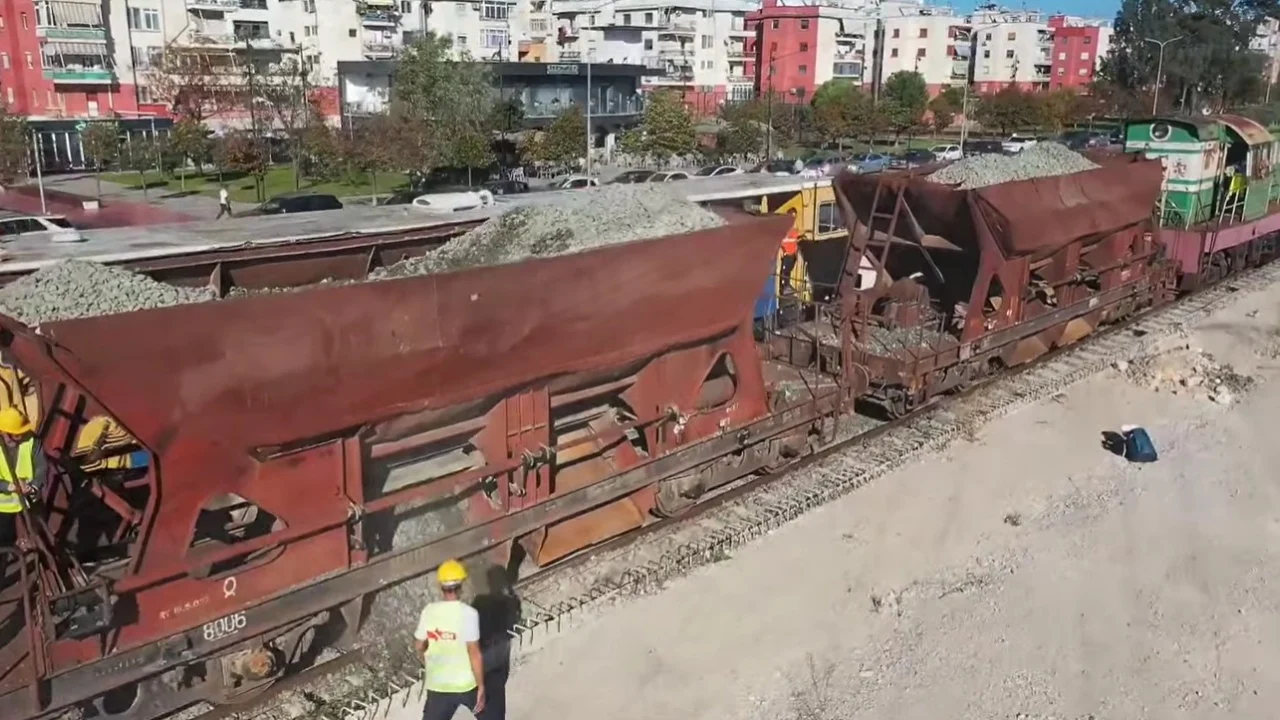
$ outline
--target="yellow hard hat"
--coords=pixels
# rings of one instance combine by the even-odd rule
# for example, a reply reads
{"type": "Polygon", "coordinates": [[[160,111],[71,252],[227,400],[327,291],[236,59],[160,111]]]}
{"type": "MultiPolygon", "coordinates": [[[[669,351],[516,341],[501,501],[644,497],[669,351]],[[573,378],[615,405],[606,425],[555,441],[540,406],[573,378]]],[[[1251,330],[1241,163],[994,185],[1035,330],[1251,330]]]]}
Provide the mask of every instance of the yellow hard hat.
{"type": "Polygon", "coordinates": [[[438,583],[443,586],[448,587],[460,585],[467,579],[467,572],[463,565],[456,560],[451,560],[446,561],[439,566],[437,572],[438,583]]]}
{"type": "Polygon", "coordinates": [[[28,432],[32,430],[32,426],[23,413],[13,406],[8,406],[0,410],[0,433],[11,435],[17,435],[28,432]]]}

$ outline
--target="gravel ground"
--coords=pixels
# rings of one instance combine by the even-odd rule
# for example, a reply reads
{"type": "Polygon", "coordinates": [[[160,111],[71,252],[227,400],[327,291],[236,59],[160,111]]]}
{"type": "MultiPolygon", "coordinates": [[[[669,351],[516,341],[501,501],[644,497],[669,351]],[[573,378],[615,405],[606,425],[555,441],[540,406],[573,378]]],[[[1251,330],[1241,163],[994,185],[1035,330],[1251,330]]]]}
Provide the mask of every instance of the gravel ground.
{"type": "Polygon", "coordinates": [[[1251,381],[1228,406],[1150,389],[1116,369],[998,421],[938,457],[887,476],[670,585],[663,592],[624,603],[525,654],[509,685],[509,718],[765,718],[1022,719],[1268,717],[1279,693],[1280,653],[1265,641],[1280,629],[1280,547],[1275,540],[1280,491],[1270,470],[1280,462],[1280,448],[1270,436],[1280,402],[1279,367],[1269,349],[1280,326],[1280,288],[1218,312],[1185,340],[1251,381]],[[1140,423],[1149,429],[1162,455],[1159,463],[1133,466],[1101,449],[1102,431],[1140,423]]]}
{"type": "Polygon", "coordinates": [[[678,197],[662,185],[607,185],[564,195],[563,200],[555,203],[523,206],[491,220],[422,257],[410,259],[375,273],[374,278],[396,277],[515,262],[531,257],[543,257],[575,252],[605,245],[679,234],[723,225],[724,219],[712,212],[678,197]]]}
{"type": "Polygon", "coordinates": [[[49,266],[0,288],[0,312],[33,326],[45,322],[103,315],[209,301],[215,297],[212,290],[174,287],[132,272],[95,263],[71,260],[49,266]]]}
{"type": "Polygon", "coordinates": [[[948,165],[929,176],[930,180],[940,183],[957,185],[963,189],[971,189],[1015,181],[1069,174],[1094,169],[1098,166],[1081,155],[1058,143],[1040,142],[1013,156],[993,155],[979,155],[966,158],[948,165]]]}

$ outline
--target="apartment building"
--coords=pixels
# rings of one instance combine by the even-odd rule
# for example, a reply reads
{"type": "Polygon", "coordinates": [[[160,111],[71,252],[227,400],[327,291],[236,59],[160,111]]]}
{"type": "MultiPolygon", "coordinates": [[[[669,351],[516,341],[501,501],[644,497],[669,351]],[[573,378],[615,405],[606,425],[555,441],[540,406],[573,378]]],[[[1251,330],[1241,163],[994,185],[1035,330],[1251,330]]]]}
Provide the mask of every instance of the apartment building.
{"type": "Polygon", "coordinates": [[[973,63],[972,80],[978,93],[995,92],[1005,87],[1016,86],[1025,90],[1044,90],[1049,88],[1053,54],[1053,32],[1038,12],[981,9],[970,17],[973,46],[973,63]]]}
{"type": "Polygon", "coordinates": [[[931,97],[954,85],[962,85],[969,77],[971,61],[971,45],[970,24],[967,18],[957,15],[946,9],[922,7],[917,9],[901,8],[883,19],[882,47],[879,51],[880,71],[876,82],[881,83],[898,71],[913,71],[922,74],[931,97]]]}
{"type": "Polygon", "coordinates": [[[756,5],[750,0],[619,0],[613,3],[596,0],[560,0],[553,4],[555,38],[548,59],[553,62],[582,62],[636,64],[650,69],[642,84],[645,90],[670,89],[680,92],[688,104],[709,112],[726,99],[751,97],[754,88],[748,43],[755,33],[747,27],[747,15],[756,5]]]}
{"type": "Polygon", "coordinates": [[[1053,36],[1050,85],[1052,89],[1067,88],[1084,90],[1095,80],[1102,61],[1109,50],[1112,31],[1110,22],[1058,15],[1048,18],[1048,24],[1053,36]]]}
{"type": "Polygon", "coordinates": [[[1255,37],[1251,40],[1250,49],[1266,56],[1266,64],[1264,70],[1267,86],[1266,100],[1270,100],[1272,88],[1280,78],[1280,20],[1273,18],[1266,18],[1258,27],[1255,32],[1255,37]]]}
{"type": "Polygon", "coordinates": [[[781,94],[787,102],[803,102],[812,97],[817,88],[830,79],[843,79],[861,85],[869,78],[869,49],[873,48],[877,23],[871,5],[863,3],[848,5],[816,5],[794,0],[764,0],[762,8],[747,15],[747,24],[755,33],[754,43],[748,43],[753,66],[758,63],[755,86],[759,92],[781,94]]]}

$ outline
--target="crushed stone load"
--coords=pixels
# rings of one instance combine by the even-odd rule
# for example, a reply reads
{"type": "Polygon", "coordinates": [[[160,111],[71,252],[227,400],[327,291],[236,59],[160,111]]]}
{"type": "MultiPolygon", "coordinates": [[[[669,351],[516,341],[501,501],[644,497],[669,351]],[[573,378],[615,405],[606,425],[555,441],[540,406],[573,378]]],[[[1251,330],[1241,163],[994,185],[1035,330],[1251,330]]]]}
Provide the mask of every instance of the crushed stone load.
{"type": "Polygon", "coordinates": [[[420,258],[412,258],[375,272],[370,279],[382,279],[517,262],[528,258],[561,255],[617,243],[655,238],[717,227],[725,223],[720,216],[684,199],[661,185],[610,185],[562,194],[554,203],[537,203],[521,206],[487,222],[420,258]]]}
{"type": "Polygon", "coordinates": [[[1165,392],[1177,395],[1185,394],[1226,405],[1252,388],[1255,379],[1238,373],[1229,365],[1217,362],[1213,356],[1199,348],[1184,344],[1173,349],[1142,357],[1131,362],[1119,362],[1115,365],[1131,382],[1156,392],[1165,392]]]}
{"type": "Polygon", "coordinates": [[[1014,156],[994,155],[978,155],[965,158],[940,169],[929,176],[929,180],[943,184],[957,185],[963,189],[974,189],[1003,183],[1070,174],[1095,169],[1100,166],[1059,143],[1041,142],[1024,149],[1014,156]]]}
{"type": "Polygon", "coordinates": [[[211,288],[182,288],[159,282],[131,271],[78,260],[67,260],[41,269],[0,288],[0,312],[31,326],[47,322],[105,315],[209,301],[217,297],[211,288]]]}

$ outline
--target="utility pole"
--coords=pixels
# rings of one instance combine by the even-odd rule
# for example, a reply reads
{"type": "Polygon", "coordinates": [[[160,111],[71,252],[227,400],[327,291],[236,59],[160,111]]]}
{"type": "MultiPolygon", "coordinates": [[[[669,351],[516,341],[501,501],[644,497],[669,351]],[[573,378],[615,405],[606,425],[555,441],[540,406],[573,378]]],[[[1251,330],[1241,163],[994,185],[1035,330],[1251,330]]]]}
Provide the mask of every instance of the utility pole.
{"type": "Polygon", "coordinates": [[[1152,111],[1153,117],[1158,111],[1158,100],[1162,83],[1163,67],[1163,56],[1167,45],[1171,43],[1184,38],[1186,36],[1178,36],[1163,41],[1151,38],[1144,38],[1144,41],[1155,44],[1159,47],[1157,71],[1153,92],[1152,111]]]}
{"type": "Polygon", "coordinates": [[[766,163],[772,160],[773,110],[773,79],[775,67],[776,53],[771,49],[769,59],[767,83],[767,112],[768,116],[767,120],[766,137],[767,144],[766,149],[766,163]]]}
{"type": "MultiPolygon", "coordinates": [[[[255,152],[261,156],[261,152],[256,110],[256,67],[254,61],[251,38],[247,34],[245,38],[248,75],[248,99],[251,128],[251,136],[255,152]]],[[[259,203],[265,200],[260,176],[255,173],[255,195],[259,203]]]]}
{"type": "Polygon", "coordinates": [[[591,49],[590,42],[584,38],[585,47],[584,54],[586,69],[586,94],[585,109],[586,131],[586,146],[585,165],[586,177],[591,178],[593,140],[591,122],[591,101],[592,97],[591,74],[591,49]]]}

